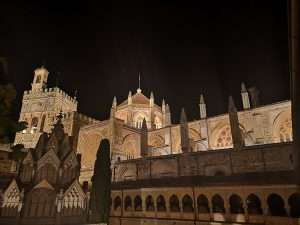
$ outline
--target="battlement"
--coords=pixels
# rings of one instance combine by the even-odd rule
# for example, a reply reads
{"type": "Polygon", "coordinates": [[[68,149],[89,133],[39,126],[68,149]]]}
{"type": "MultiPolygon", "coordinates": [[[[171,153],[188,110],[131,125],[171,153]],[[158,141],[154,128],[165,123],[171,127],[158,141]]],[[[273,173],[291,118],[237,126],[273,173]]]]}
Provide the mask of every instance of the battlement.
{"type": "Polygon", "coordinates": [[[93,118],[77,112],[75,111],[73,112],[69,112],[63,113],[63,120],[74,119],[90,124],[98,122],[99,121],[93,118]]]}
{"type": "Polygon", "coordinates": [[[47,88],[40,90],[30,90],[24,91],[23,99],[30,98],[31,96],[42,95],[40,96],[45,95],[45,96],[50,94],[55,95],[61,95],[61,96],[69,101],[75,103],[73,104],[78,104],[78,101],[74,98],[70,96],[64,91],[61,89],[57,87],[53,87],[55,88],[47,88]]]}

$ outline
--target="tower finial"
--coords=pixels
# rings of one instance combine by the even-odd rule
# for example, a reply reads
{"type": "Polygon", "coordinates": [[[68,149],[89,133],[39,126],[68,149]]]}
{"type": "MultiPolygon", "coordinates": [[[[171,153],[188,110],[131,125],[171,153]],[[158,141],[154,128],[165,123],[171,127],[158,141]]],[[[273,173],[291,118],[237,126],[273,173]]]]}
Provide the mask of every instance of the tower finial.
{"type": "Polygon", "coordinates": [[[140,88],[140,71],[139,73],[139,90],[140,88]]]}
{"type": "Polygon", "coordinates": [[[139,81],[137,92],[140,93],[141,93],[141,89],[140,84],[141,83],[140,72],[138,74],[139,78],[138,82],[139,81]]]}

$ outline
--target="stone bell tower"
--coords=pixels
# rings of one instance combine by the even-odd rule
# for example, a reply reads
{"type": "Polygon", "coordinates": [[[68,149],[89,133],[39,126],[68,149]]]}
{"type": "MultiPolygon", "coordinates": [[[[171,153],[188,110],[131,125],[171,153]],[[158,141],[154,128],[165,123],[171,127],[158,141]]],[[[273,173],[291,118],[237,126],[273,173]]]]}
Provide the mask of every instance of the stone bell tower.
{"type": "Polygon", "coordinates": [[[34,77],[32,85],[31,83],[32,89],[34,91],[39,91],[45,88],[46,88],[47,81],[49,72],[48,71],[44,66],[41,67],[34,70],[34,77]]]}

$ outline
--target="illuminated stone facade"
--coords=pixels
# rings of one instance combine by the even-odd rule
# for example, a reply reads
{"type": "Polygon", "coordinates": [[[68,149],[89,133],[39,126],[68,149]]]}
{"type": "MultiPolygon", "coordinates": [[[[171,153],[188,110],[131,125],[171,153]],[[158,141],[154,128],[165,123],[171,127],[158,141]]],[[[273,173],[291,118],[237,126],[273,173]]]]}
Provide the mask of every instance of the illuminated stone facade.
{"type": "MultiPolygon", "coordinates": [[[[161,106],[155,104],[153,92],[149,99],[143,94],[141,88],[133,95],[129,92],[128,99],[118,105],[115,97],[111,109],[111,117],[107,120],[98,122],[84,127],[80,129],[78,146],[78,150],[82,155],[82,165],[81,182],[90,180],[99,144],[104,137],[110,140],[112,156],[113,161],[142,158],[142,145],[141,138],[143,133],[141,129],[144,118],[147,125],[147,138],[146,157],[178,154],[184,152],[182,149],[187,148],[186,152],[213,151],[219,149],[233,149],[233,144],[229,114],[225,114],[212,117],[206,117],[206,105],[202,94],[199,101],[200,111],[200,120],[182,122],[178,124],[171,124],[171,114],[169,105],[163,100],[161,106]]],[[[241,135],[245,146],[251,146],[292,141],[291,110],[291,105],[290,101],[285,101],[253,108],[250,108],[250,102],[248,94],[244,84],[242,84],[241,94],[244,107],[242,111],[237,112],[239,126],[241,131],[241,135]]]]}
{"type": "Polygon", "coordinates": [[[31,90],[24,92],[23,97],[19,121],[26,121],[28,125],[28,128],[16,134],[15,140],[14,144],[23,144],[27,148],[34,148],[41,134],[44,132],[50,133],[57,116],[61,112],[63,112],[63,123],[66,131],[70,136],[74,136],[77,138],[79,130],[81,126],[94,123],[96,120],[93,119],[78,113],[77,108],[78,103],[76,99],[68,95],[58,87],[51,88],[47,88],[47,81],[49,74],[48,70],[43,67],[35,69],[34,73],[34,77],[31,90]]]}

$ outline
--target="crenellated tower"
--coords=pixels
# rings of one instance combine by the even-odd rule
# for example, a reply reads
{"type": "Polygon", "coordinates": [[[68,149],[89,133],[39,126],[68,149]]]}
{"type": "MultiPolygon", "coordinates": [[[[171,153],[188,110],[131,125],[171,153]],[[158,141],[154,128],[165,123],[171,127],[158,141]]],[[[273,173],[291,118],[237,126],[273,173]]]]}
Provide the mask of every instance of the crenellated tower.
{"type": "Polygon", "coordinates": [[[76,129],[78,131],[81,123],[90,123],[93,119],[85,118],[77,113],[77,107],[78,103],[76,99],[70,96],[58,87],[50,88],[47,87],[47,83],[49,72],[44,66],[34,69],[33,81],[31,85],[31,90],[25,91],[23,95],[22,104],[19,121],[26,121],[28,125],[26,129],[16,134],[15,140],[15,144],[23,144],[27,148],[34,148],[40,135],[44,132],[50,133],[57,119],[57,115],[61,112],[63,113],[63,121],[66,133],[73,136],[76,129]]]}

